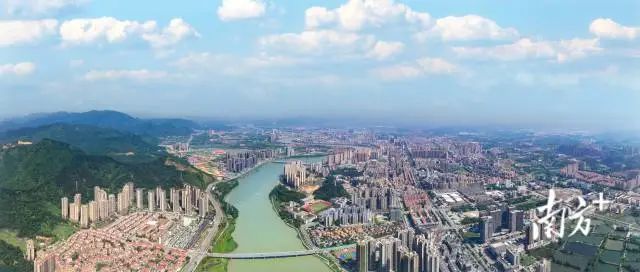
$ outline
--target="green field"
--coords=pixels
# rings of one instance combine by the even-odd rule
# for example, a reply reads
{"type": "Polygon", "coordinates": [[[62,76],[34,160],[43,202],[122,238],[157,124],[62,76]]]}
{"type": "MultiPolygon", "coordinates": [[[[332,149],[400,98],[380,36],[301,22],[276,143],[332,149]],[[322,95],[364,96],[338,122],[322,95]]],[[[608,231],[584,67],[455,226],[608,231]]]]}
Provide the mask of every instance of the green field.
{"type": "Polygon", "coordinates": [[[198,272],[226,272],[227,270],[228,261],[227,259],[219,258],[214,258],[206,257],[206,258],[202,260],[198,266],[195,271],[198,272]]]}
{"type": "Polygon", "coordinates": [[[640,270],[640,239],[632,237],[627,239],[627,232],[620,229],[615,229],[613,224],[596,219],[591,219],[592,229],[588,236],[578,233],[571,237],[567,237],[556,244],[543,248],[530,251],[529,255],[539,258],[550,258],[553,262],[551,271],[618,271],[619,267],[625,268],[624,271],[636,271],[640,270]],[[594,245],[598,250],[592,254],[594,245]]]}
{"type": "Polygon", "coordinates": [[[330,204],[327,204],[323,202],[316,202],[312,204],[311,203],[311,208],[314,214],[318,214],[320,212],[329,208],[330,206],[330,204]]]}
{"type": "Polygon", "coordinates": [[[21,238],[17,237],[17,233],[18,232],[5,229],[1,229],[3,230],[0,230],[0,240],[2,240],[8,243],[9,244],[19,248],[24,252],[25,250],[25,241],[21,238]]]}
{"type": "Polygon", "coordinates": [[[212,251],[218,253],[227,253],[231,252],[236,249],[238,245],[233,239],[232,234],[235,229],[235,219],[230,219],[225,222],[224,229],[216,236],[215,241],[212,247],[212,251]]]}

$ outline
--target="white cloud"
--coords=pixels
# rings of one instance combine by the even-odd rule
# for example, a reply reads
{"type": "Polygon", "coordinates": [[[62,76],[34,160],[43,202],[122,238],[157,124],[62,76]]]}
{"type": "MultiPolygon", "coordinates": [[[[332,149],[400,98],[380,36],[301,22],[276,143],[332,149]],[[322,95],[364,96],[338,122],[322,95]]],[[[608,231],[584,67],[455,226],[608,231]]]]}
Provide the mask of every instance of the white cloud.
{"type": "Polygon", "coordinates": [[[265,3],[261,0],[222,0],[222,5],[218,7],[217,13],[220,20],[225,21],[239,20],[244,19],[260,17],[265,14],[266,7],[265,3]]]}
{"type": "Polygon", "coordinates": [[[175,18],[170,21],[168,26],[164,28],[161,32],[157,33],[146,33],[142,35],[143,39],[149,42],[153,48],[162,48],[173,45],[178,43],[184,39],[190,37],[200,37],[199,33],[190,25],[180,18],[175,18]]]}
{"type": "Polygon", "coordinates": [[[435,25],[431,28],[416,34],[415,38],[420,41],[424,41],[431,37],[438,37],[445,41],[458,41],[481,40],[507,40],[517,38],[519,34],[517,30],[513,28],[504,28],[500,26],[492,20],[476,15],[468,15],[460,17],[450,16],[442,18],[436,20],[435,25]]]}
{"type": "Polygon", "coordinates": [[[422,58],[417,60],[418,65],[420,66],[425,73],[432,74],[450,74],[456,72],[457,66],[443,59],[437,58],[422,58]]]}
{"type": "Polygon", "coordinates": [[[383,60],[398,54],[402,52],[405,46],[402,42],[395,42],[377,41],[373,47],[372,47],[367,54],[368,57],[374,58],[379,60],[383,60]]]}
{"type": "Polygon", "coordinates": [[[634,39],[640,35],[640,27],[630,27],[621,25],[611,19],[607,18],[598,18],[593,21],[590,25],[589,29],[591,33],[600,38],[611,39],[625,39],[630,40],[634,39]]]}
{"type": "Polygon", "coordinates": [[[324,26],[332,25],[336,25],[343,29],[351,31],[358,31],[366,27],[379,27],[387,23],[394,22],[406,22],[423,26],[430,24],[430,16],[428,13],[416,12],[404,4],[396,3],[392,0],[350,0],[336,9],[330,10],[323,7],[312,7],[306,10],[305,15],[305,24],[308,29],[312,29],[324,26]]]}
{"type": "Polygon", "coordinates": [[[320,54],[328,52],[354,53],[371,48],[374,43],[373,37],[365,36],[353,33],[330,30],[308,30],[300,33],[288,33],[271,35],[260,38],[259,42],[263,47],[272,48],[283,51],[307,54],[320,54]]]}
{"type": "Polygon", "coordinates": [[[501,45],[490,47],[454,47],[453,50],[460,58],[471,58],[483,60],[515,61],[529,59],[554,59],[559,62],[563,62],[585,57],[590,54],[596,53],[602,50],[597,39],[580,39],[564,40],[556,42],[550,41],[535,41],[528,38],[522,38],[510,44],[501,45]]]}
{"type": "Polygon", "coordinates": [[[47,19],[45,20],[18,20],[0,21],[0,47],[5,46],[9,46],[26,43],[31,43],[39,40],[44,37],[55,33],[58,22],[52,19],[47,19]]]}
{"type": "Polygon", "coordinates": [[[156,21],[151,20],[143,22],[126,20],[121,20],[111,17],[102,17],[98,18],[74,19],[62,23],[59,32],[64,45],[69,45],[88,44],[105,42],[108,43],[118,43],[123,42],[129,39],[137,39],[147,41],[153,48],[165,48],[169,46],[174,45],[189,37],[195,37],[199,36],[196,30],[181,18],[175,18],[171,20],[168,26],[163,29],[159,29],[156,21]]]}
{"type": "Polygon", "coordinates": [[[60,32],[61,38],[65,43],[76,44],[90,43],[104,41],[111,43],[121,42],[130,37],[136,35],[141,35],[145,33],[153,33],[157,27],[156,21],[151,21],[141,22],[125,20],[122,21],[112,17],[100,17],[102,18],[78,19],[74,19],[63,22],[60,28],[60,32]]]}
{"type": "Polygon", "coordinates": [[[197,53],[190,53],[174,62],[173,65],[182,70],[186,70],[192,72],[203,72],[208,75],[212,73],[227,75],[239,75],[248,74],[260,69],[266,69],[274,67],[285,67],[300,64],[304,62],[302,59],[288,57],[286,56],[270,55],[263,53],[256,56],[246,57],[239,57],[230,55],[218,54],[207,52],[201,52],[197,53]]]}
{"type": "Polygon", "coordinates": [[[108,80],[114,80],[125,79],[130,80],[143,81],[157,79],[161,79],[167,77],[168,73],[161,71],[152,71],[144,69],[138,70],[91,70],[85,74],[84,79],[89,81],[108,80]]]}
{"type": "Polygon", "coordinates": [[[417,67],[413,65],[406,65],[402,64],[400,65],[396,65],[385,67],[380,68],[373,70],[373,74],[378,77],[384,80],[399,80],[418,77],[422,74],[422,71],[417,67]]]}
{"type": "Polygon", "coordinates": [[[418,77],[431,74],[432,75],[443,75],[456,73],[458,70],[457,66],[441,58],[421,58],[414,62],[394,65],[380,68],[373,70],[373,74],[385,80],[399,80],[418,77]]]}
{"type": "Polygon", "coordinates": [[[36,64],[29,62],[20,62],[22,63],[10,64],[0,64],[0,75],[8,75],[6,74],[13,75],[22,76],[30,74],[34,72],[36,68],[36,64]]]}
{"type": "Polygon", "coordinates": [[[83,5],[89,2],[89,0],[1,0],[0,3],[2,3],[5,8],[5,12],[10,15],[38,15],[51,14],[69,8],[78,7],[83,5]]]}

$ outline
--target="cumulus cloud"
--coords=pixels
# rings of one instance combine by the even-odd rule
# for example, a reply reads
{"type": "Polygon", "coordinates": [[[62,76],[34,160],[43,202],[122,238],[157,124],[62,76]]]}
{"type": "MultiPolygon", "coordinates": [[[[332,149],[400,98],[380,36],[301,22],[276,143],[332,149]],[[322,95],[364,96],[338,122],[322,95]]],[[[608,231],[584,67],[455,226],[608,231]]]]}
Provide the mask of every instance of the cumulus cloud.
{"type": "Polygon", "coordinates": [[[24,15],[28,16],[39,15],[52,14],[65,9],[70,8],[79,7],[89,2],[88,0],[1,0],[0,3],[2,3],[5,8],[5,12],[10,15],[24,15]]]}
{"type": "Polygon", "coordinates": [[[517,30],[513,28],[505,28],[498,25],[495,21],[476,15],[468,15],[464,16],[448,16],[443,18],[437,19],[433,27],[424,31],[417,33],[414,37],[420,41],[426,40],[430,37],[437,37],[445,41],[458,41],[481,40],[507,40],[517,38],[519,34],[517,30]]]}
{"type": "Polygon", "coordinates": [[[142,35],[143,39],[149,42],[153,48],[162,48],[173,45],[178,43],[184,39],[191,37],[200,37],[199,33],[190,25],[180,18],[175,18],[170,21],[169,25],[160,32],[156,33],[146,33],[142,35]]]}
{"type": "Polygon", "coordinates": [[[21,63],[9,64],[0,64],[0,75],[13,75],[22,76],[30,74],[34,72],[36,68],[35,64],[31,62],[19,62],[21,63]]]}
{"type": "Polygon", "coordinates": [[[126,20],[121,20],[111,17],[101,17],[99,18],[89,18],[73,19],[62,23],[59,30],[61,39],[65,45],[72,45],[98,43],[102,42],[111,43],[118,43],[132,38],[141,39],[147,42],[154,48],[164,48],[175,44],[189,37],[199,36],[196,30],[180,18],[175,18],[171,20],[168,26],[163,29],[159,29],[156,21],[151,20],[143,22],[126,20]]]}
{"type": "Polygon", "coordinates": [[[111,43],[122,42],[131,36],[154,32],[157,27],[156,21],[136,22],[138,21],[121,20],[111,17],[99,17],[101,18],[75,19],[63,22],[60,28],[60,36],[63,41],[70,44],[83,44],[104,41],[111,43]]]}
{"type": "Polygon", "coordinates": [[[452,74],[458,71],[458,69],[456,65],[440,58],[422,58],[410,63],[399,64],[375,69],[372,71],[374,75],[385,80],[399,80],[413,78],[426,75],[441,75],[452,74]]]}
{"type": "Polygon", "coordinates": [[[374,43],[374,39],[369,36],[360,35],[355,33],[332,30],[308,30],[300,33],[289,33],[269,35],[261,38],[259,42],[263,47],[276,49],[277,50],[308,54],[320,54],[328,52],[354,53],[370,48],[374,43]]]}
{"type": "Polygon", "coordinates": [[[349,31],[358,31],[366,27],[378,27],[391,22],[406,22],[423,26],[430,24],[430,15],[427,13],[414,11],[409,7],[400,3],[396,3],[392,0],[351,0],[335,9],[328,9],[324,7],[312,7],[306,10],[305,15],[305,24],[308,29],[313,29],[325,26],[336,26],[349,31]]]}
{"type": "Polygon", "coordinates": [[[554,59],[559,62],[563,62],[585,57],[587,55],[596,53],[602,50],[597,39],[582,39],[562,40],[557,42],[551,41],[535,41],[528,38],[522,38],[510,44],[501,45],[489,47],[454,47],[453,50],[459,57],[486,60],[513,61],[529,59],[554,59]]]}
{"type": "Polygon", "coordinates": [[[222,4],[218,7],[217,12],[219,18],[223,21],[228,21],[246,19],[260,17],[265,13],[266,8],[266,4],[261,0],[222,0],[222,4]]]}
{"type": "Polygon", "coordinates": [[[450,74],[456,72],[457,66],[443,59],[439,58],[422,58],[417,60],[418,65],[425,73],[430,74],[450,74]]]}
{"type": "Polygon", "coordinates": [[[624,26],[608,18],[600,18],[593,20],[589,27],[590,32],[596,36],[600,38],[611,39],[623,39],[630,40],[634,39],[640,35],[640,27],[634,27],[624,26]]]}
{"type": "Polygon", "coordinates": [[[0,21],[0,47],[35,42],[49,35],[55,34],[58,23],[57,20],[49,19],[44,20],[14,20],[0,21]]]}
{"type": "Polygon", "coordinates": [[[85,74],[84,79],[89,81],[110,80],[115,80],[124,79],[129,80],[144,81],[164,78],[168,76],[168,73],[164,71],[154,71],[143,69],[138,70],[91,70],[85,74]]]}
{"type": "Polygon", "coordinates": [[[374,58],[379,60],[383,60],[389,58],[402,52],[404,48],[404,44],[401,42],[397,42],[377,41],[373,47],[369,51],[367,54],[368,57],[374,58]]]}

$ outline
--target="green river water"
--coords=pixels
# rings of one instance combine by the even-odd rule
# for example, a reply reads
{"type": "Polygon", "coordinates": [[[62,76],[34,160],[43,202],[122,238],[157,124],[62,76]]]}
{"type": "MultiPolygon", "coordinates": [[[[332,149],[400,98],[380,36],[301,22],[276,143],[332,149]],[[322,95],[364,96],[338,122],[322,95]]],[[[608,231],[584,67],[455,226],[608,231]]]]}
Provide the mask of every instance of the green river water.
{"type": "MultiPolygon", "coordinates": [[[[305,249],[298,237],[296,230],[286,225],[279,217],[273,209],[268,196],[271,190],[277,185],[279,176],[283,171],[283,164],[272,162],[263,165],[239,179],[239,185],[228,194],[226,200],[239,210],[239,217],[236,222],[236,228],[232,236],[238,244],[238,248],[233,252],[240,253],[289,251],[305,249]]],[[[300,271],[309,272],[324,272],[331,271],[318,257],[312,256],[257,260],[231,260],[227,269],[231,272],[296,272],[300,271]]],[[[301,159],[308,162],[320,161],[323,157],[312,157],[301,159]]]]}

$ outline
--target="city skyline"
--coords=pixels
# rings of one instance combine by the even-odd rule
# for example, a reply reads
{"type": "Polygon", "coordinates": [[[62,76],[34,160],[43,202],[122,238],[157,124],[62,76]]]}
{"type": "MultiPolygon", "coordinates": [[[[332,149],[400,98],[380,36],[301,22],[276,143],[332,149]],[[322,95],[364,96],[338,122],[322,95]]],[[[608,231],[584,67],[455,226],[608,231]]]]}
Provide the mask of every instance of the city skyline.
{"type": "Polygon", "coordinates": [[[486,125],[607,130],[622,127],[632,130],[640,129],[638,105],[640,101],[640,83],[637,79],[640,37],[639,3],[632,1],[609,3],[598,1],[545,1],[533,3],[499,3],[484,0],[471,3],[444,3],[433,1],[364,1],[360,0],[288,2],[254,0],[232,1],[195,1],[157,5],[150,1],[123,4],[120,0],[107,2],[68,0],[54,2],[4,0],[0,13],[0,119],[41,112],[111,109],[142,116],[217,118],[228,119],[279,119],[291,117],[364,120],[385,123],[419,123],[427,125],[486,125]]]}

